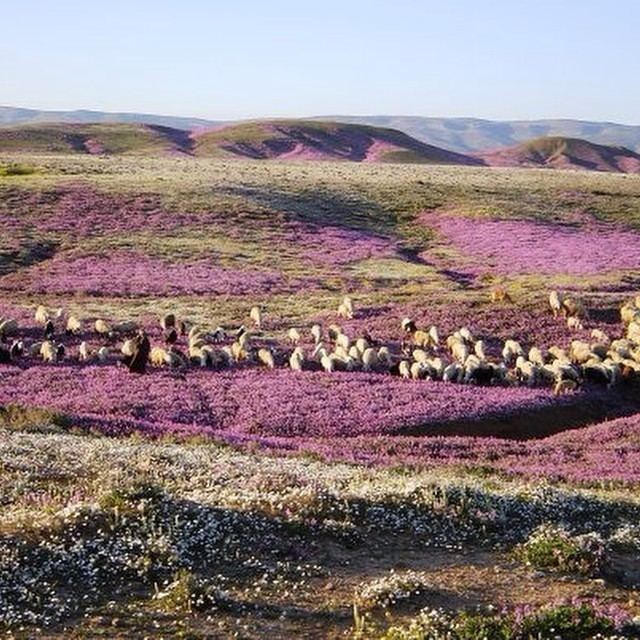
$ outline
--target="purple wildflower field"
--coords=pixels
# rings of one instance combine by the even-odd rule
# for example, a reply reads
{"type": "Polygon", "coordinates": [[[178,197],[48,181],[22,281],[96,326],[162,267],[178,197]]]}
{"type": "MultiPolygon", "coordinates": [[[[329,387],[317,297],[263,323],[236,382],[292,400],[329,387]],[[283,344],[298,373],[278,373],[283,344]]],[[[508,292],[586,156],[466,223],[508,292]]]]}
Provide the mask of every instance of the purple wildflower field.
{"type": "Polygon", "coordinates": [[[199,260],[171,263],[136,252],[115,251],[105,255],[91,255],[75,257],[60,254],[51,259],[20,272],[8,275],[0,279],[0,290],[17,291],[34,294],[41,293],[57,294],[78,293],[95,296],[176,295],[182,294],[243,295],[250,293],[267,293],[289,289],[277,271],[226,268],[216,265],[210,260],[199,260]]]}
{"type": "MultiPolygon", "coordinates": [[[[619,225],[603,224],[585,217],[580,224],[553,224],[523,220],[475,218],[428,212],[420,217],[423,223],[434,229],[459,252],[466,267],[481,272],[490,271],[497,274],[510,275],[514,273],[589,275],[639,268],[640,264],[637,257],[640,253],[640,235],[619,225]]],[[[428,251],[424,259],[430,259],[428,251]]]]}

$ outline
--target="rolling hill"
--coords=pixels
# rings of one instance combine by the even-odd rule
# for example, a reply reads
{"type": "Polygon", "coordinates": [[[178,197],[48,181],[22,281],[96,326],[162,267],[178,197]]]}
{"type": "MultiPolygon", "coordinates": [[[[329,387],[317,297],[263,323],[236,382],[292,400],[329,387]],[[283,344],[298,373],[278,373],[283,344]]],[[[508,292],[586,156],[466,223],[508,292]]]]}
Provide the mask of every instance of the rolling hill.
{"type": "Polygon", "coordinates": [[[398,131],[366,126],[296,120],[282,121],[257,121],[217,129],[194,132],[154,125],[130,124],[44,124],[0,128],[0,153],[57,153],[151,155],[180,154],[207,157],[250,158],[255,159],[334,160],[377,162],[457,164],[482,164],[481,160],[421,143],[398,131]]]}
{"type": "Polygon", "coordinates": [[[624,147],[616,147],[596,144],[582,139],[555,136],[537,138],[508,148],[477,154],[476,156],[490,166],[500,166],[545,167],[565,169],[581,169],[629,173],[640,173],[640,155],[624,147]]]}
{"type": "Polygon", "coordinates": [[[188,153],[191,146],[189,132],[162,126],[137,124],[43,124],[0,128],[0,152],[11,153],[61,153],[153,155],[167,153],[188,153]]]}
{"type": "Polygon", "coordinates": [[[471,153],[512,146],[524,141],[540,137],[557,136],[586,139],[597,144],[621,146],[640,152],[640,126],[619,124],[606,122],[594,122],[566,119],[498,121],[473,118],[446,118],[411,116],[334,116],[320,116],[319,119],[394,128],[425,143],[443,147],[461,153],[471,153]]]}
{"type": "Polygon", "coordinates": [[[205,119],[190,117],[169,116],[153,114],[121,112],[108,112],[89,110],[75,110],[67,111],[41,110],[7,106],[0,106],[0,126],[51,123],[69,123],[88,124],[99,123],[103,124],[112,123],[147,124],[189,130],[201,127],[212,127],[222,123],[205,119]]]}
{"type": "Polygon", "coordinates": [[[399,131],[378,127],[303,120],[280,120],[243,123],[194,135],[194,154],[201,156],[232,156],[259,159],[290,159],[343,160],[373,162],[460,164],[481,164],[480,160],[423,143],[399,131]]]}

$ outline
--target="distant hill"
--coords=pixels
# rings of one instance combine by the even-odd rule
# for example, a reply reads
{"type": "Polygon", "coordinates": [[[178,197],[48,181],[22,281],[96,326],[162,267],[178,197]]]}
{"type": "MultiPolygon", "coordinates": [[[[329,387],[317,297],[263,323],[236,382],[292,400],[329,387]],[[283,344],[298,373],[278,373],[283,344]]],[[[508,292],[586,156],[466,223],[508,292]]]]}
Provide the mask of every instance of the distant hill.
{"type": "Polygon", "coordinates": [[[420,142],[402,132],[390,129],[368,126],[304,120],[275,120],[243,123],[206,132],[196,133],[194,137],[194,154],[201,156],[231,156],[261,159],[302,159],[343,160],[374,162],[468,164],[482,164],[477,159],[420,142]]]}
{"type": "Polygon", "coordinates": [[[566,119],[518,121],[496,121],[472,118],[445,118],[410,116],[334,116],[321,116],[319,119],[395,128],[423,142],[463,153],[470,153],[512,146],[529,139],[550,136],[558,136],[585,139],[598,144],[621,146],[640,152],[640,126],[566,119]]]}
{"type": "Polygon", "coordinates": [[[149,124],[181,129],[191,130],[200,127],[211,127],[222,123],[205,119],[186,117],[167,116],[154,114],[134,113],[121,112],[117,113],[87,110],[59,111],[30,109],[7,106],[0,106],[0,126],[27,124],[50,123],[118,123],[149,124]]]}
{"type": "Polygon", "coordinates": [[[261,159],[324,160],[343,160],[363,162],[428,163],[482,165],[479,159],[424,144],[398,131],[367,126],[300,120],[274,121],[258,121],[229,126],[218,129],[203,129],[193,132],[155,125],[137,124],[83,124],[61,123],[0,127],[0,153],[57,153],[149,155],[183,154],[205,157],[228,157],[261,159]]]}
{"type": "Polygon", "coordinates": [[[192,143],[188,132],[163,126],[136,124],[66,124],[50,124],[17,126],[0,128],[0,152],[9,153],[21,152],[28,153],[63,153],[156,155],[174,153],[189,153],[192,143]]]}
{"type": "Polygon", "coordinates": [[[632,173],[640,173],[640,155],[626,148],[595,144],[587,140],[555,136],[538,138],[504,149],[476,154],[479,159],[492,166],[520,166],[547,167],[565,169],[580,169],[632,173]]]}

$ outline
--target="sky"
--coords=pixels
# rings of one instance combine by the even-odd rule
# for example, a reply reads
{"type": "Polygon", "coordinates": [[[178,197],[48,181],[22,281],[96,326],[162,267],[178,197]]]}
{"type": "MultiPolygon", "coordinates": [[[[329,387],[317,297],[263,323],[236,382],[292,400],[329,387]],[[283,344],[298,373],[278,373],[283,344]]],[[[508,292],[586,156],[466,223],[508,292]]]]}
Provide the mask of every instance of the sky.
{"type": "Polygon", "coordinates": [[[0,2],[3,27],[0,42],[0,104],[45,109],[88,109],[155,113],[220,119],[325,115],[378,115],[467,116],[495,119],[523,119],[563,117],[640,124],[640,1],[636,0],[315,0],[21,0],[0,2]]]}

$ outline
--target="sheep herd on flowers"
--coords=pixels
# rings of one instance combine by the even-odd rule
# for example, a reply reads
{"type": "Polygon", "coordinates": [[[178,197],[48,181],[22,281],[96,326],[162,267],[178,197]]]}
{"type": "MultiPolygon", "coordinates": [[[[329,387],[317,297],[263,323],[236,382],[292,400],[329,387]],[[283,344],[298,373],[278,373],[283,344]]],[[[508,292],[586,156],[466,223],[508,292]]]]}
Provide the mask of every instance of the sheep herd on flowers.
{"type": "MultiPolygon", "coordinates": [[[[621,321],[626,325],[626,335],[612,338],[599,328],[592,329],[590,342],[574,339],[567,347],[531,345],[527,352],[517,339],[511,338],[504,340],[500,358],[489,358],[484,340],[476,338],[466,325],[442,339],[437,326],[419,328],[411,318],[405,317],[398,324],[398,342],[383,343],[364,329],[357,335],[350,335],[336,322],[324,327],[318,322],[307,329],[290,327],[284,340],[268,339],[263,332],[263,309],[255,305],[248,313],[250,322],[233,328],[219,326],[213,329],[193,324],[171,312],[160,317],[160,344],[152,345],[146,330],[134,321],[113,323],[101,318],[94,320],[92,333],[85,331],[86,321],[75,315],[66,315],[62,308],[52,311],[39,304],[33,318],[41,328],[42,340],[26,341],[16,319],[0,317],[0,364],[19,363],[24,357],[39,358],[47,365],[74,358],[81,362],[115,363],[129,368],[132,373],[145,373],[147,365],[185,370],[192,366],[217,370],[255,365],[268,368],[288,367],[293,371],[312,370],[385,373],[415,380],[425,379],[472,385],[551,387],[556,396],[576,389],[585,382],[597,382],[611,388],[636,377],[640,371],[640,295],[620,308],[621,321]],[[82,339],[74,349],[68,342],[79,335],[82,339]]],[[[588,315],[584,302],[578,297],[553,291],[547,296],[553,317],[566,318],[568,328],[584,330],[588,315]]],[[[356,313],[352,296],[344,296],[337,309],[337,321],[354,319],[356,313]]],[[[492,290],[492,301],[508,302],[511,298],[505,290],[492,290]]]]}

